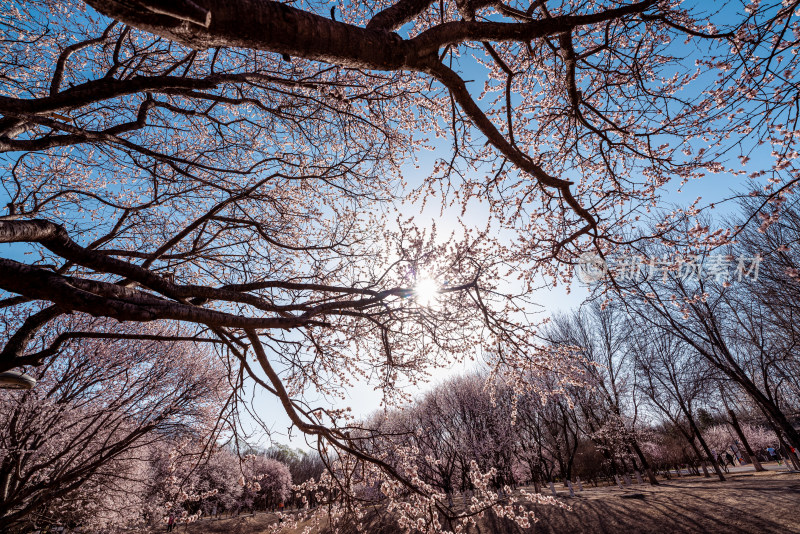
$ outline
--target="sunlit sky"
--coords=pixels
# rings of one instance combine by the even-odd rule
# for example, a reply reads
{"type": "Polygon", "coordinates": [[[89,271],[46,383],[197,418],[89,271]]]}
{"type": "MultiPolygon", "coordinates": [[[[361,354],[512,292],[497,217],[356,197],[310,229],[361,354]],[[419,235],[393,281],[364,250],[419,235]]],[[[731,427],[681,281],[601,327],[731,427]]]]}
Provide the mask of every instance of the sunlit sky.
{"type": "MultiPolygon", "coordinates": [[[[712,203],[716,204],[713,214],[720,216],[733,212],[736,208],[734,202],[718,204],[736,192],[741,192],[751,186],[744,177],[727,174],[714,174],[709,172],[703,178],[682,184],[679,177],[668,183],[662,190],[663,207],[687,208],[700,198],[699,206],[706,206],[712,203]]],[[[486,227],[487,207],[476,200],[464,216],[460,217],[461,206],[442,211],[439,197],[427,201],[421,210],[421,201],[416,204],[406,202],[396,208],[405,217],[414,215],[417,226],[430,228],[435,224],[439,236],[447,236],[452,232],[459,232],[459,221],[478,228],[486,227]]],[[[552,280],[543,280],[533,299],[540,307],[539,312],[542,319],[560,313],[579,308],[580,304],[590,295],[590,288],[576,279],[569,287],[562,284],[553,285],[552,280]]],[[[253,409],[257,410],[262,420],[273,422],[270,438],[274,443],[287,444],[305,449],[305,439],[295,429],[291,437],[287,434],[289,420],[278,401],[267,393],[256,393],[253,409]]],[[[451,150],[451,140],[433,140],[434,150],[430,152],[423,151],[417,154],[416,164],[408,163],[404,170],[404,178],[411,188],[418,186],[430,175],[436,158],[449,157],[451,150]]],[[[347,390],[345,402],[337,403],[337,407],[349,406],[357,419],[381,409],[381,396],[372,385],[362,381],[347,390]]],[[[447,368],[431,370],[431,380],[419,389],[418,394],[422,394],[451,377],[481,368],[481,358],[477,357],[447,368]]],[[[461,69],[465,78],[473,79],[476,86],[482,84],[485,71],[462,64],[461,69]]],[[[767,167],[772,163],[768,156],[769,151],[765,146],[762,155],[754,154],[748,168],[767,167]]],[[[252,438],[262,436],[261,445],[268,446],[270,441],[256,429],[252,438]]],[[[435,280],[425,283],[435,285],[435,280]]],[[[476,354],[480,354],[480,348],[476,348],[476,354]]]]}
{"type": "MultiPolygon", "coordinates": [[[[734,191],[742,191],[746,185],[743,178],[722,174],[709,174],[702,179],[691,181],[679,188],[679,180],[669,183],[664,190],[664,203],[686,208],[700,196],[702,205],[727,199],[734,191]]],[[[265,447],[273,443],[285,444],[307,450],[306,439],[295,428],[289,437],[288,431],[290,422],[278,400],[265,392],[257,392],[254,397],[253,409],[257,410],[261,418],[272,423],[270,438],[255,428],[252,436],[254,441],[265,447]]],[[[542,287],[537,290],[534,300],[540,305],[542,318],[578,308],[589,295],[590,287],[577,280],[568,288],[562,284],[555,286],[543,280],[542,287]]],[[[347,390],[345,401],[336,406],[350,406],[356,418],[366,416],[381,408],[381,394],[375,390],[373,385],[360,381],[347,390]]],[[[442,236],[457,228],[456,222],[458,213],[440,215],[440,205],[434,202],[429,204],[417,217],[417,223],[422,226],[435,224],[442,236]]],[[[480,357],[443,369],[432,369],[430,382],[418,389],[420,395],[451,377],[478,369],[481,365],[480,357]]],[[[409,174],[405,177],[413,184],[415,180],[421,181],[433,163],[433,156],[422,154],[419,169],[409,165],[409,174]]],[[[485,222],[485,214],[478,209],[474,214],[468,211],[464,220],[479,226],[485,222]]],[[[435,282],[427,280],[423,285],[421,293],[430,292],[435,282]]],[[[404,214],[419,213],[419,208],[414,206],[404,206],[404,214]]],[[[720,213],[732,209],[732,205],[723,205],[715,210],[720,213]]]]}

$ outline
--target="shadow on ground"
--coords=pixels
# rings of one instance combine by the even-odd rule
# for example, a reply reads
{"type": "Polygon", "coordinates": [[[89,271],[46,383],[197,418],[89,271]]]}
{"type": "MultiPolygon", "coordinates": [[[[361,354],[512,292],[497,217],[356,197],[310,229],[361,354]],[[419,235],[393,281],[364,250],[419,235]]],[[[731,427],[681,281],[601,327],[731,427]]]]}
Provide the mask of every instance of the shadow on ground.
{"type": "Polygon", "coordinates": [[[800,475],[788,473],[782,474],[773,473],[756,476],[731,475],[726,482],[699,478],[664,481],[659,487],[635,486],[628,490],[613,488],[589,489],[575,498],[560,499],[571,506],[571,511],[538,504],[535,509],[539,518],[534,528],[525,531],[504,521],[489,517],[472,531],[476,534],[494,534],[587,532],[604,534],[633,533],[781,533],[800,533],[800,475]]]}

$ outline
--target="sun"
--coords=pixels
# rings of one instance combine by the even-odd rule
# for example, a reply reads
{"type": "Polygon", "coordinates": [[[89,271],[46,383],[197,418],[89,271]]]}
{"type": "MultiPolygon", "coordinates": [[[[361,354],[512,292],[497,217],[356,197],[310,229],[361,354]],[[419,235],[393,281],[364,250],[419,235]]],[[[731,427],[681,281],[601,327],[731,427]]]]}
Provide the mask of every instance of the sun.
{"type": "Polygon", "coordinates": [[[427,306],[431,306],[437,301],[439,294],[439,286],[435,280],[426,277],[418,280],[414,288],[414,292],[416,300],[420,305],[427,306]]]}

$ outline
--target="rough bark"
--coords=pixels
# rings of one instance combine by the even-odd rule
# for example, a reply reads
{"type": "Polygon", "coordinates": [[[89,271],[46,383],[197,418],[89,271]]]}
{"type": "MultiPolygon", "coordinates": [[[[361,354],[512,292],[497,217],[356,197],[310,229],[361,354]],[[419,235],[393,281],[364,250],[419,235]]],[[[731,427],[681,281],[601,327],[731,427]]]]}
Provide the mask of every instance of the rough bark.
{"type": "Polygon", "coordinates": [[[655,4],[655,0],[647,0],[618,8],[585,15],[559,16],[515,23],[463,21],[441,23],[406,41],[398,35],[380,28],[396,27],[420,12],[426,2],[402,2],[378,14],[377,21],[364,28],[336,21],[277,2],[261,0],[198,0],[197,4],[209,14],[210,22],[207,27],[187,20],[176,13],[166,14],[174,3],[163,0],[146,0],[133,4],[117,0],[87,0],[88,4],[105,15],[135,27],[197,49],[220,47],[241,47],[280,53],[344,66],[382,70],[393,70],[416,67],[420,59],[436,54],[441,47],[467,41],[527,41],[547,35],[556,35],[574,27],[591,24],[645,11],[655,4]]]}

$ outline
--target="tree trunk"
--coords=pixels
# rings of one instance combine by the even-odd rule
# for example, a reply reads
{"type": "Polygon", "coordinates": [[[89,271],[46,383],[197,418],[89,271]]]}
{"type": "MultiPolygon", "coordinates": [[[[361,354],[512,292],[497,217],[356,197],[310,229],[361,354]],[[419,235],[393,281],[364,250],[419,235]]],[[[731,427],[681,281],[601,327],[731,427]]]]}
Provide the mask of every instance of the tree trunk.
{"type": "Polygon", "coordinates": [[[767,416],[776,427],[780,428],[790,444],[800,451],[800,434],[789,421],[785,414],[764,392],[755,385],[738,365],[724,346],[723,348],[728,365],[721,365],[710,355],[700,352],[707,358],[730,378],[740,385],[744,390],[767,416]]]}
{"type": "Polygon", "coordinates": [[[651,485],[660,485],[657,479],[639,446],[635,439],[632,439],[631,442],[632,447],[639,459],[643,469],[647,475],[651,485]]]}
{"type": "Polygon", "coordinates": [[[788,468],[790,462],[794,470],[800,470],[796,457],[792,454],[791,454],[789,445],[782,439],[779,439],[780,443],[780,449],[782,453],[786,458],[787,466],[788,468]]]}
{"type": "MultiPolygon", "coordinates": [[[[725,482],[725,478],[716,460],[713,456],[707,444],[701,434],[693,419],[686,409],[683,409],[689,421],[689,423],[702,448],[720,480],[725,482]]],[[[704,470],[705,472],[705,465],[704,470]]]]}
{"type": "MultiPolygon", "coordinates": [[[[676,423],[676,426],[685,438],[689,444],[693,451],[694,451],[706,478],[710,477],[710,475],[703,460],[703,457],[700,451],[697,447],[692,436],[688,434],[682,426],[676,423]]],[[[687,462],[687,472],[691,473],[690,472],[690,467],[687,462]]],[[[699,470],[695,469],[698,473],[699,475],[699,470]]]]}
{"type": "Polygon", "coordinates": [[[764,471],[765,470],[751,448],[746,438],[735,414],[732,409],[728,408],[728,412],[731,419],[731,423],[739,438],[744,448],[744,453],[747,460],[752,463],[757,472],[764,471]]]}
{"type": "MultiPolygon", "coordinates": [[[[789,444],[793,444],[793,439],[785,432],[780,432],[785,429],[782,423],[773,416],[772,412],[768,410],[763,406],[761,406],[762,411],[767,417],[768,422],[777,436],[780,444],[778,450],[779,452],[781,448],[786,446],[785,439],[783,438],[788,438],[789,444]]],[[[777,411],[796,436],[797,433],[780,410],[777,411]]],[[[800,449],[797,445],[793,445],[796,449],[800,449]]]]}

